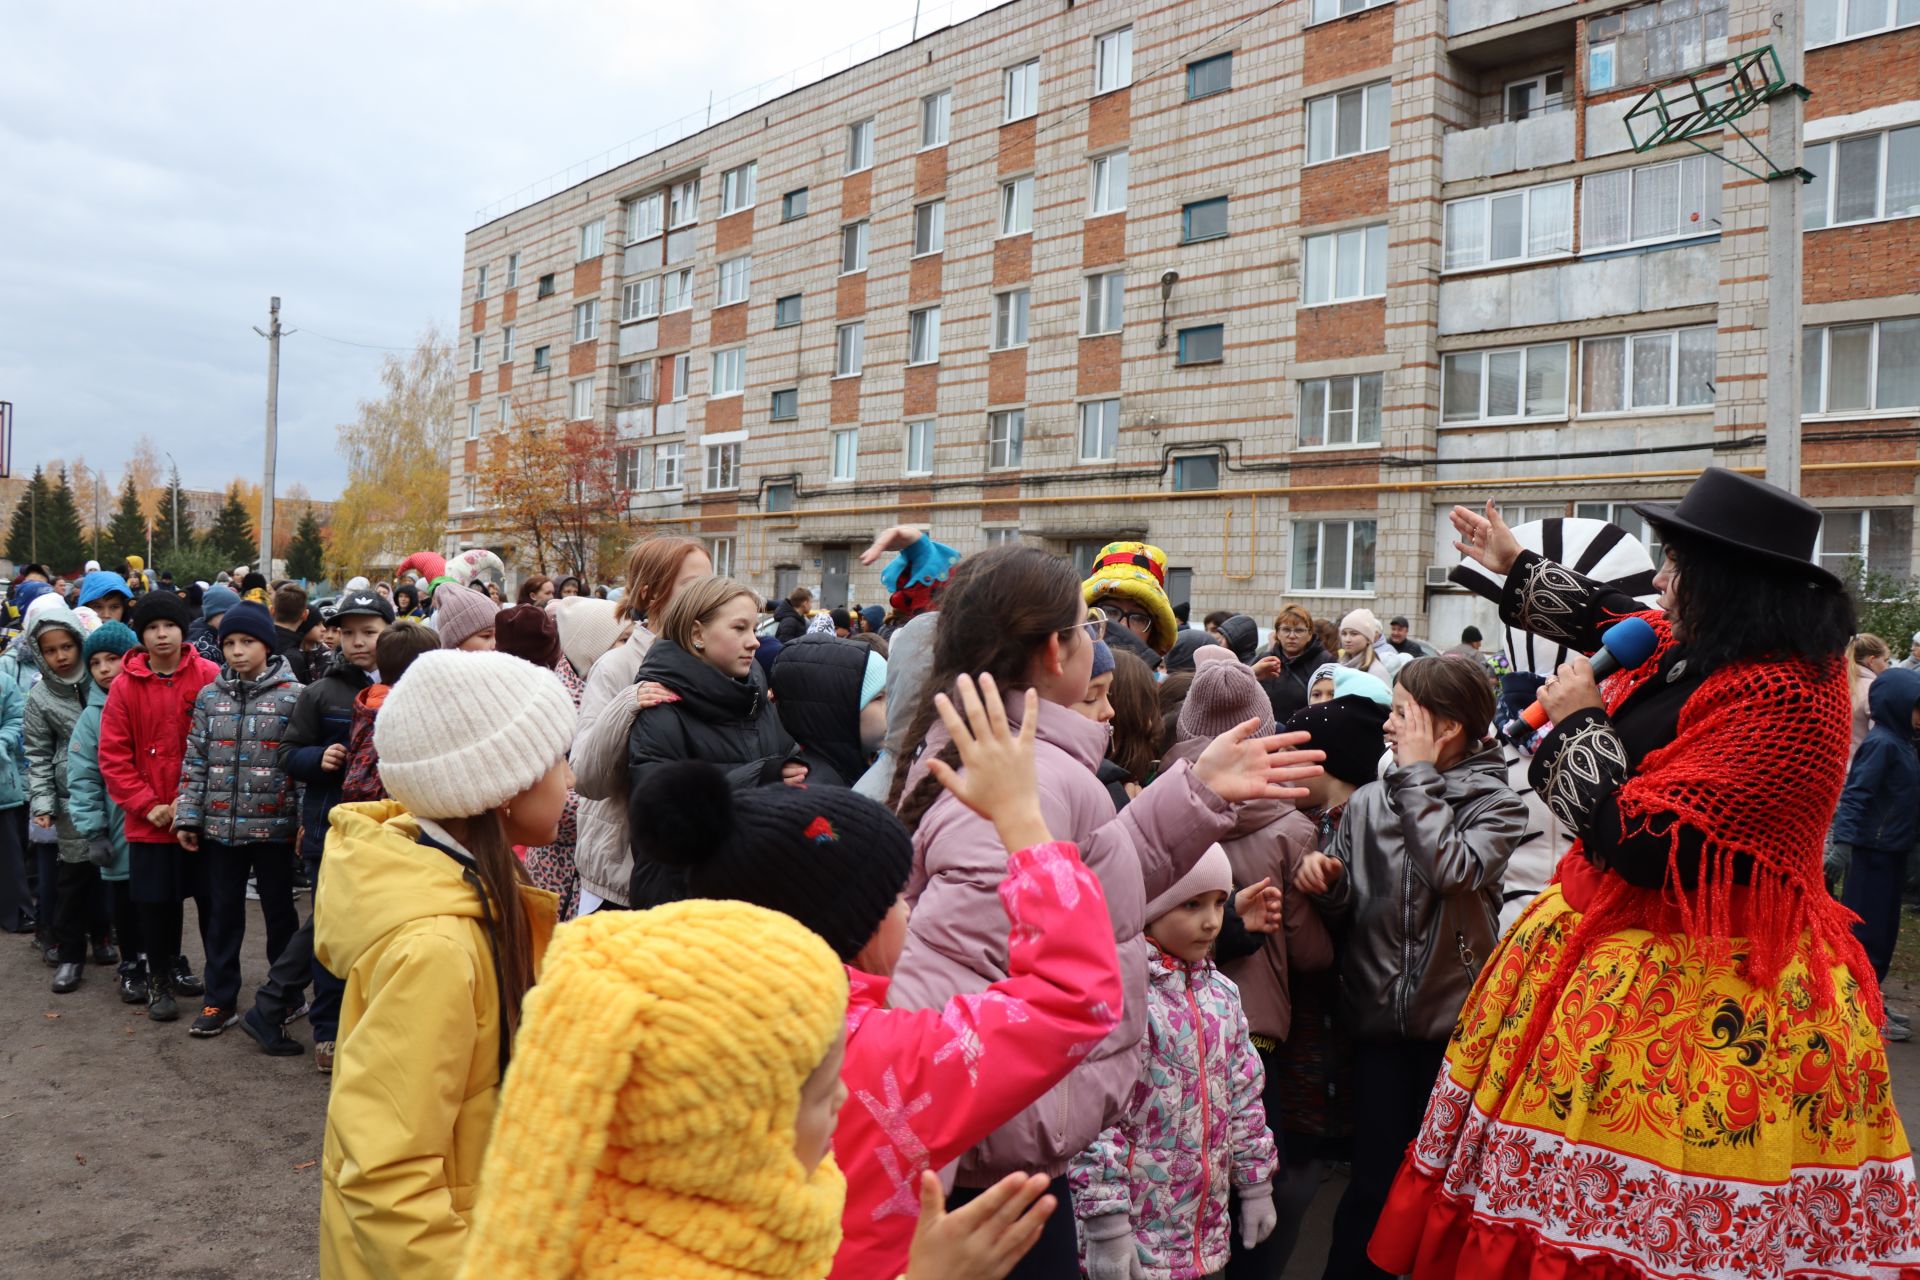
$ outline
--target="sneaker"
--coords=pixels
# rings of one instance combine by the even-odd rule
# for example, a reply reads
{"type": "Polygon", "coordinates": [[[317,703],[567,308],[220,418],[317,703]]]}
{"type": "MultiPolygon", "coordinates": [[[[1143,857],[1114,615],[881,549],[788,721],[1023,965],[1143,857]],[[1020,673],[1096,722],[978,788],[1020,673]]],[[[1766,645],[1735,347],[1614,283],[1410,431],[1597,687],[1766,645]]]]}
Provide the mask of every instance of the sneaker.
{"type": "Polygon", "coordinates": [[[216,1036],[240,1019],[237,1011],[209,1005],[203,1007],[202,1012],[194,1020],[189,1029],[190,1034],[196,1037],[208,1038],[216,1036]]]}
{"type": "Polygon", "coordinates": [[[161,1022],[169,1022],[177,1020],[179,1013],[177,1003],[163,978],[150,983],[148,999],[147,1017],[151,1020],[161,1022]]]}
{"type": "Polygon", "coordinates": [[[52,992],[56,994],[65,994],[73,992],[81,985],[83,966],[79,963],[64,963],[59,965],[51,985],[52,992]]]}
{"type": "Polygon", "coordinates": [[[1889,1042],[1904,1042],[1913,1039],[1913,1031],[1911,1027],[1889,1020],[1882,1028],[1883,1040],[1889,1042]]]}
{"type": "Polygon", "coordinates": [[[60,964],[58,956],[59,949],[56,943],[46,943],[42,949],[42,958],[47,967],[58,968],[60,964]]]}
{"type": "Polygon", "coordinates": [[[198,996],[205,994],[204,982],[193,974],[184,956],[178,956],[174,962],[171,977],[171,988],[177,995],[198,996]]]}
{"type": "Polygon", "coordinates": [[[308,1016],[311,1007],[309,1002],[304,1001],[284,1015],[281,1024],[282,1028],[290,1025],[308,1016]]]}
{"type": "Polygon", "coordinates": [[[333,1040],[315,1042],[315,1061],[317,1070],[324,1074],[331,1074],[333,1067],[335,1047],[333,1040]]]}
{"type": "Polygon", "coordinates": [[[1889,1022],[1910,1028],[1912,1024],[1911,1015],[1905,1013],[1888,1010],[1886,1015],[1889,1022]]]}
{"type": "Polygon", "coordinates": [[[131,964],[122,964],[119,974],[119,990],[121,1001],[130,1004],[145,1004],[148,998],[148,983],[144,966],[136,962],[131,964]]]}
{"type": "Polygon", "coordinates": [[[249,877],[246,884],[245,897],[248,901],[259,901],[260,899],[255,877],[249,877]]]}
{"type": "Polygon", "coordinates": [[[262,1051],[272,1056],[292,1057],[304,1053],[304,1047],[297,1041],[285,1035],[283,1030],[268,1027],[265,1019],[261,1018],[256,1007],[239,1018],[240,1029],[257,1043],[262,1051]]]}
{"type": "Polygon", "coordinates": [[[102,942],[95,945],[92,949],[92,963],[99,966],[118,965],[121,956],[115,946],[108,942],[102,942]]]}

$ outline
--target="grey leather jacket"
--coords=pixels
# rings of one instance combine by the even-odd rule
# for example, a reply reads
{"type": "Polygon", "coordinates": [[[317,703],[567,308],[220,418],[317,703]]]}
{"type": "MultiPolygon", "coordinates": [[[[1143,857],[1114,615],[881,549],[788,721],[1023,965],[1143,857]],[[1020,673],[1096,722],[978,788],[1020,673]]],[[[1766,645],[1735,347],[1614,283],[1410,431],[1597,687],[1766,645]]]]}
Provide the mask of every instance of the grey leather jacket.
{"type": "Polygon", "coordinates": [[[1329,853],[1345,864],[1346,872],[1316,903],[1328,918],[1347,921],[1347,942],[1342,967],[1349,1027],[1355,1039],[1374,1042],[1398,1039],[1437,1040],[1447,1038],[1497,938],[1503,874],[1510,856],[1526,832],[1528,816],[1524,801],[1508,786],[1503,752],[1490,745],[1443,772],[1424,762],[1390,768],[1382,780],[1363,786],[1350,800],[1329,853]]]}

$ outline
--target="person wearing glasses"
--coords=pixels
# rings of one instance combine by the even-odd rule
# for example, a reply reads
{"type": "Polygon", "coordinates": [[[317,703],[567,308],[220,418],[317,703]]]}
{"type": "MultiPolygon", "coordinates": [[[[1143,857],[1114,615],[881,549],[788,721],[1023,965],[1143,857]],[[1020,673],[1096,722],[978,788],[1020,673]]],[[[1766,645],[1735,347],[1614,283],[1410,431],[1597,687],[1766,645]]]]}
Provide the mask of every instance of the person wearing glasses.
{"type": "Polygon", "coordinates": [[[1109,633],[1124,633],[1162,658],[1173,646],[1179,626],[1165,588],[1166,556],[1160,548],[1140,542],[1114,542],[1102,548],[1095,559],[1093,572],[1082,585],[1083,600],[1106,615],[1109,633]]]}
{"type": "Polygon", "coordinates": [[[1304,607],[1290,604],[1283,608],[1275,620],[1273,640],[1268,652],[1254,663],[1254,673],[1262,682],[1273,708],[1275,723],[1283,722],[1295,712],[1307,706],[1314,672],[1323,664],[1334,660],[1318,639],[1312,616],[1304,607]]]}

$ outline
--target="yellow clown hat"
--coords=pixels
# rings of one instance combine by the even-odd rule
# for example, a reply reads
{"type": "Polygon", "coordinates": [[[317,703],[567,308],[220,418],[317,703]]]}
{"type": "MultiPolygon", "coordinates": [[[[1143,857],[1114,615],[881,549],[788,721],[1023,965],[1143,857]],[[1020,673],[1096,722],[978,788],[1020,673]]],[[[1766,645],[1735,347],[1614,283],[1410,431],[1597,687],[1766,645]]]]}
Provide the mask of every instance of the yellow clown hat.
{"type": "Polygon", "coordinates": [[[1096,557],[1093,572],[1083,585],[1083,597],[1088,605],[1108,596],[1120,596],[1136,604],[1153,616],[1153,621],[1148,640],[1150,648],[1163,655],[1173,646],[1178,626],[1165,590],[1166,555],[1159,547],[1140,542],[1114,542],[1103,547],[1096,557]]]}

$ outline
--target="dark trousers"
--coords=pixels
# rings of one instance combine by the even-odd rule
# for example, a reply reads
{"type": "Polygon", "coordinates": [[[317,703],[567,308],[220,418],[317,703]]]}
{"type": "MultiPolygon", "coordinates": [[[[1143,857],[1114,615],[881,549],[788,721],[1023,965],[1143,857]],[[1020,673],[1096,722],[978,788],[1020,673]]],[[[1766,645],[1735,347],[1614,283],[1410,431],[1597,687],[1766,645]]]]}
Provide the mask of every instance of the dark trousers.
{"type": "Polygon", "coordinates": [[[57,843],[29,843],[27,847],[33,863],[36,899],[36,909],[43,940],[54,941],[55,922],[59,913],[58,898],[59,864],[57,843]]]}
{"type": "Polygon", "coordinates": [[[129,883],[141,939],[148,958],[149,971],[155,980],[172,973],[180,957],[184,917],[183,902],[188,896],[195,900],[202,942],[206,947],[211,906],[206,887],[205,863],[199,854],[190,854],[171,843],[129,841],[134,867],[129,883]]]}
{"type": "MultiPolygon", "coordinates": [[[[1238,1194],[1230,1197],[1229,1208],[1231,1255],[1223,1276],[1228,1280],[1270,1280],[1277,1272],[1279,1264],[1276,1260],[1278,1229],[1260,1244],[1250,1249],[1243,1247],[1240,1226],[1241,1211],[1238,1194]]],[[[1264,1072],[1262,1101],[1269,1129],[1274,1135],[1280,1158],[1274,1181],[1276,1193],[1280,1183],[1279,1173],[1285,1170],[1286,1150],[1281,1141],[1280,1109],[1281,1101],[1281,1084],[1273,1053],[1256,1047],[1264,1072]]]]}
{"type": "Polygon", "coordinates": [[[224,1009],[237,1009],[241,980],[241,954],[247,923],[246,887],[249,874],[255,878],[266,927],[266,947],[269,963],[280,955],[300,925],[293,900],[291,843],[279,842],[230,845],[202,837],[199,855],[206,867],[209,909],[206,932],[206,1004],[224,1009]]]}
{"type": "MultiPolygon", "coordinates": [[[[331,973],[314,957],[313,920],[311,915],[292,935],[273,963],[267,981],[257,990],[255,1007],[268,1026],[279,1026],[299,1005],[310,980],[315,991],[308,1018],[316,1044],[336,1040],[340,1001],[345,983],[331,973]]],[[[306,866],[310,878],[317,886],[320,867],[319,859],[307,859],[306,866]]]]}
{"type": "Polygon", "coordinates": [[[98,868],[91,861],[81,862],[58,861],[55,893],[56,913],[53,923],[53,931],[61,964],[82,964],[86,961],[89,937],[100,938],[105,937],[109,926],[99,894],[98,868]]]}
{"type": "Polygon", "coordinates": [[[27,820],[27,806],[22,804],[0,810],[0,931],[18,933],[27,931],[34,916],[32,892],[28,882],[25,832],[27,820]]]}
{"type": "Polygon", "coordinates": [[[122,967],[137,964],[144,950],[139,923],[139,914],[132,900],[128,883],[125,879],[113,881],[101,880],[101,886],[107,895],[114,934],[121,952],[122,967]]]}
{"type": "Polygon", "coordinates": [[[1389,1275],[1367,1259],[1366,1248],[1408,1146],[1417,1135],[1447,1047],[1446,1041],[1405,1041],[1382,1043],[1356,1043],[1353,1048],[1353,1144],[1351,1180],[1336,1212],[1325,1280],[1378,1280],[1389,1275]]]}
{"type": "MultiPolygon", "coordinates": [[[[1066,1176],[1054,1178],[1047,1192],[1055,1198],[1057,1205],[1032,1249],[1007,1274],[1009,1280],[1077,1280],[1080,1275],[1079,1253],[1070,1186],[1066,1176]]],[[[949,1210],[956,1209],[983,1194],[984,1188],[956,1187],[948,1198],[949,1210]]]]}
{"type": "Polygon", "coordinates": [[[1851,863],[1846,873],[1841,899],[1843,904],[1861,917],[1854,930],[1878,978],[1884,983],[1897,940],[1901,922],[1901,891],[1907,872],[1908,853],[1855,845],[1851,863]]]}

